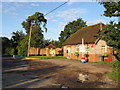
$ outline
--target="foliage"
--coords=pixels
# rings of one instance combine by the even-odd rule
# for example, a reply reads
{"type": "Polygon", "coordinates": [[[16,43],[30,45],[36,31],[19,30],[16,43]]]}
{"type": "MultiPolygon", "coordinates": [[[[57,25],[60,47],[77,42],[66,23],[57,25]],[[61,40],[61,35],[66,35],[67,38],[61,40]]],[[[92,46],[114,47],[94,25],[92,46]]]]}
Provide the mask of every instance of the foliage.
{"type": "Polygon", "coordinates": [[[29,46],[39,48],[37,47],[42,48],[44,47],[43,44],[43,37],[44,37],[42,33],[40,28],[34,27],[36,28],[33,28],[31,35],[31,45],[29,46]]]}
{"type": "Polygon", "coordinates": [[[60,48],[60,42],[55,40],[53,40],[49,43],[52,44],[58,48],[60,48]]]}
{"type": "MultiPolygon", "coordinates": [[[[120,21],[118,21],[118,24],[113,22],[112,20],[109,25],[108,23],[105,28],[105,30],[101,31],[99,36],[100,38],[101,39],[105,41],[106,41],[107,45],[114,48],[114,50],[118,51],[117,52],[117,54],[115,55],[118,61],[119,60],[120,62],[120,21]]],[[[105,9],[104,14],[106,17],[118,17],[119,16],[120,18],[120,1],[116,2],[100,2],[100,4],[101,4],[105,7],[106,11],[105,9]]]]}
{"type": "Polygon", "coordinates": [[[114,0],[113,0],[110,2],[104,2],[103,0],[99,0],[99,3],[104,6],[106,10],[104,11],[104,15],[107,17],[111,17],[115,16],[116,17],[120,16],[120,1],[117,1],[117,2],[114,0]]]}
{"type": "Polygon", "coordinates": [[[60,42],[56,40],[52,40],[48,39],[47,40],[43,40],[43,42],[44,48],[50,44],[54,44],[52,45],[56,46],[56,48],[60,48],[60,42]]]}
{"type": "Polygon", "coordinates": [[[83,20],[81,19],[83,18],[80,18],[78,19],[68,23],[64,28],[64,31],[61,31],[59,39],[60,43],[60,47],[62,47],[63,42],[69,37],[81,28],[87,26],[85,21],[83,20]]]}
{"type": "Polygon", "coordinates": [[[78,57],[79,56],[79,52],[75,52],[75,56],[78,57]]]}
{"type": "Polygon", "coordinates": [[[43,36],[42,32],[43,32],[42,28],[44,28],[47,33],[47,29],[46,26],[47,20],[45,19],[43,14],[39,12],[37,12],[31,16],[30,16],[25,20],[27,21],[23,21],[22,24],[23,28],[25,28],[27,35],[29,35],[31,24],[32,21],[32,30],[31,34],[32,32],[31,37],[31,47],[34,47],[39,48],[37,47],[42,48],[43,46],[43,36]]]}
{"type": "Polygon", "coordinates": [[[107,74],[111,79],[115,80],[120,83],[120,62],[117,60],[115,60],[115,61],[111,63],[112,67],[113,67],[113,71],[107,74]]]}
{"type": "MultiPolygon", "coordinates": [[[[47,20],[45,19],[43,14],[39,12],[37,12],[31,16],[28,16],[28,20],[27,18],[25,22],[24,20],[22,23],[23,28],[25,28],[27,35],[30,31],[31,21],[32,23],[32,27],[35,28],[36,27],[41,29],[41,23],[42,25],[45,29],[46,30],[47,30],[46,26],[47,20]]],[[[43,31],[42,29],[41,31],[43,31]]]]}
{"type": "Polygon", "coordinates": [[[107,52],[106,54],[105,52],[103,56],[108,56],[107,52]]]}
{"type": "Polygon", "coordinates": [[[6,53],[4,54],[9,55],[14,55],[14,48],[6,48],[5,51],[6,53]]]}
{"type": "Polygon", "coordinates": [[[17,47],[18,51],[18,55],[21,55],[26,56],[27,55],[28,45],[28,35],[24,36],[24,37],[19,43],[17,47]]]}
{"type": "MultiPolygon", "coordinates": [[[[8,47],[10,49],[11,48],[12,50],[13,46],[11,45],[13,45],[11,40],[10,40],[6,37],[0,37],[0,38],[2,42],[2,53],[3,55],[8,54],[8,49],[7,51],[8,47]]],[[[9,52],[10,52],[10,51],[9,50],[9,52]]]]}
{"type": "MultiPolygon", "coordinates": [[[[120,83],[120,21],[117,22],[119,23],[114,23],[112,22],[114,21],[110,22],[110,24],[107,24],[105,28],[105,30],[101,31],[99,36],[101,40],[102,39],[105,40],[108,46],[113,47],[113,49],[117,51],[117,55],[116,56],[117,60],[115,60],[115,61],[111,63],[113,68],[113,71],[109,73],[108,74],[108,75],[110,78],[115,80],[120,83]]],[[[100,4],[104,6],[106,10],[104,11],[104,15],[107,17],[120,17],[120,1],[116,2],[118,1],[113,1],[115,2],[100,2],[100,4]]]]}
{"type": "Polygon", "coordinates": [[[17,32],[13,32],[12,35],[11,42],[12,40],[12,45],[14,49],[14,53],[12,54],[17,55],[18,54],[18,50],[17,47],[19,43],[23,38],[25,35],[23,32],[24,31],[15,31],[17,32]]]}
{"type": "Polygon", "coordinates": [[[50,44],[51,40],[49,39],[45,40],[44,38],[43,41],[44,48],[50,44]]]}

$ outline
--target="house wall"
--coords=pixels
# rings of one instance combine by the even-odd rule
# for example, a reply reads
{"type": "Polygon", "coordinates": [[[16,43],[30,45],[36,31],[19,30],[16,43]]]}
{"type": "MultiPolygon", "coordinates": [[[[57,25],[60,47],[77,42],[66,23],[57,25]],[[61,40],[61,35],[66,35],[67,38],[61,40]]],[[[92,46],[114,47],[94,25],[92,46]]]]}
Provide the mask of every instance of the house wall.
{"type": "MultiPolygon", "coordinates": [[[[89,54],[89,58],[88,56],[89,61],[93,62],[97,62],[100,61],[100,57],[103,53],[102,48],[102,46],[105,46],[106,50],[108,54],[108,57],[105,59],[111,59],[111,60],[115,59],[115,58],[112,53],[113,51],[113,49],[106,45],[106,42],[102,40],[99,40],[97,44],[87,44],[89,45],[85,44],[84,43],[86,50],[88,46],[90,48],[87,50],[88,51],[83,54],[89,54]],[[93,47],[90,46],[94,45],[93,46],[93,47]]],[[[81,60],[82,56],[82,54],[80,51],[79,54],[78,59],[75,55],[76,50],[77,52],[77,47],[79,47],[79,45],[82,45],[80,44],[78,45],[67,45],[63,47],[63,53],[64,57],[68,57],[67,49],[70,48],[70,58],[75,59],[81,60]]]]}

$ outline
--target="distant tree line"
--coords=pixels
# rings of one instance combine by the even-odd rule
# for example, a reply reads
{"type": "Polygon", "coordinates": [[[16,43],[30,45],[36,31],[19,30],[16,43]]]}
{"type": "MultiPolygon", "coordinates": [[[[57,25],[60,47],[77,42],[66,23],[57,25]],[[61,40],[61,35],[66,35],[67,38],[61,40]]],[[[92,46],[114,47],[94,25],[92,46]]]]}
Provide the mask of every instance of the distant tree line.
{"type": "MultiPolygon", "coordinates": [[[[12,33],[12,35],[11,39],[10,39],[6,37],[0,37],[0,38],[2,41],[2,55],[21,55],[26,56],[27,55],[27,51],[28,47],[27,48],[28,44],[28,36],[23,33],[22,30],[21,31],[17,31],[12,33]]],[[[60,42],[56,40],[52,40],[48,39],[47,40],[43,39],[42,43],[38,42],[38,43],[42,45],[36,48],[44,48],[50,44],[52,44],[57,47],[59,47],[59,44],[60,42]]],[[[32,48],[32,45],[31,46],[32,48]]]]}

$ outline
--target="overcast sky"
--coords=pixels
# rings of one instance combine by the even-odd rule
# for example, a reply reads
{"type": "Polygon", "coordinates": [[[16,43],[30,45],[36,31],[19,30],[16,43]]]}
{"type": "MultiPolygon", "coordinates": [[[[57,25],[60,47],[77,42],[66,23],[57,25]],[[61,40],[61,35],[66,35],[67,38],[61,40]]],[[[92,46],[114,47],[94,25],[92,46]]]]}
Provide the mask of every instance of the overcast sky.
{"type": "MultiPolygon", "coordinates": [[[[106,23],[104,24],[109,23],[110,20],[114,20],[117,21],[117,18],[110,18],[102,16],[101,16],[104,12],[104,7],[93,0],[86,0],[85,2],[81,1],[78,2],[77,0],[70,0],[70,2],[64,5],[45,17],[47,20],[47,26],[48,32],[44,34],[45,39],[49,39],[58,40],[59,35],[62,30],[64,30],[64,26],[69,22],[75,20],[79,18],[81,18],[88,23],[86,24],[88,25],[92,25],[101,22],[106,23]]],[[[0,9],[0,12],[2,16],[1,20],[2,22],[1,27],[2,25],[2,30],[1,28],[2,34],[1,32],[0,36],[5,36],[9,38],[11,38],[11,33],[16,31],[19,30],[23,30],[25,33],[25,31],[22,27],[21,23],[30,15],[32,15],[36,12],[40,12],[44,14],[45,14],[52,10],[58,6],[64,3],[65,2],[60,2],[60,0],[51,0],[51,2],[47,0],[45,0],[43,3],[43,0],[35,0],[34,1],[38,1],[34,3],[33,0],[4,0],[4,2],[3,0],[1,5],[0,3],[0,8],[2,8],[2,12],[0,9]],[[17,2],[20,1],[22,2],[17,2]],[[56,1],[58,2],[55,2],[56,1]]]]}

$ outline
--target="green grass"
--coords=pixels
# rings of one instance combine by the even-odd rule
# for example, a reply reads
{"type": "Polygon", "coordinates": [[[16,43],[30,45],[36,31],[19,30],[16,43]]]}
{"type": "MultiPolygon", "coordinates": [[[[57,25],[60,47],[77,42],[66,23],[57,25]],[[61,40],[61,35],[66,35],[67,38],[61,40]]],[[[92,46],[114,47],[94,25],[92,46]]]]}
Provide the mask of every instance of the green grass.
{"type": "Polygon", "coordinates": [[[66,57],[60,56],[28,56],[30,57],[26,57],[21,60],[28,60],[29,58],[29,60],[42,59],[68,59],[66,57]]]}
{"type": "Polygon", "coordinates": [[[120,72],[114,73],[116,72],[110,72],[106,74],[109,78],[116,81],[120,84],[120,72]]]}
{"type": "Polygon", "coordinates": [[[102,62],[98,62],[96,63],[103,64],[111,64],[111,62],[107,62],[101,61],[102,62]]]}
{"type": "Polygon", "coordinates": [[[111,64],[113,62],[103,62],[105,61],[97,62],[90,62],[90,61],[87,63],[94,63],[105,64],[111,64]]]}
{"type": "Polygon", "coordinates": [[[108,73],[107,74],[109,78],[114,80],[118,82],[120,85],[120,61],[116,60],[112,62],[111,61],[112,68],[112,72],[108,73]]]}

